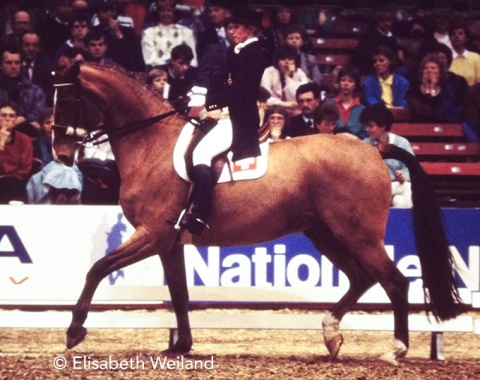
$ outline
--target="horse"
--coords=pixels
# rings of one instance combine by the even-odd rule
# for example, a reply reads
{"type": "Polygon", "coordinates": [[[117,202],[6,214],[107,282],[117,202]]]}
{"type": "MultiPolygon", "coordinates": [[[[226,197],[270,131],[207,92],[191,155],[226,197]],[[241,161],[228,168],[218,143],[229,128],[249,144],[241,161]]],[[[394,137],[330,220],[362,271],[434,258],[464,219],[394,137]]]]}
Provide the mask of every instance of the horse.
{"type": "MultiPolygon", "coordinates": [[[[322,321],[324,341],[331,358],[336,358],[344,340],[338,325],[343,317],[366,291],[379,282],[392,302],[394,325],[393,349],[382,355],[382,359],[395,363],[407,354],[409,343],[408,316],[408,282],[385,252],[384,237],[391,199],[391,180],[382,156],[405,160],[411,172],[414,208],[412,213],[425,290],[425,309],[441,322],[455,317],[464,311],[455,283],[452,257],[436,204],[424,172],[414,157],[399,149],[380,153],[378,149],[357,139],[347,139],[334,135],[318,134],[284,140],[269,146],[267,173],[259,179],[217,184],[214,189],[208,230],[198,236],[191,236],[191,243],[197,246],[227,246],[250,245],[272,240],[288,234],[303,233],[336,267],[347,275],[350,285],[348,290],[326,315],[322,321]]],[[[193,342],[188,313],[189,300],[183,253],[186,232],[176,230],[167,220],[177,218],[185,207],[190,185],[174,171],[173,154],[177,138],[186,122],[185,116],[177,113],[168,102],[159,99],[132,76],[118,69],[90,64],[74,65],[56,76],[56,98],[54,121],[55,127],[89,131],[89,136],[107,134],[116,160],[121,179],[120,204],[126,217],[135,230],[130,239],[96,262],[88,272],[82,293],[72,311],[72,321],[66,332],[68,350],[84,341],[87,331],[84,326],[94,293],[101,280],[113,272],[158,253],[162,263],[177,323],[178,337],[165,352],[179,354],[190,352],[193,342]]]]}

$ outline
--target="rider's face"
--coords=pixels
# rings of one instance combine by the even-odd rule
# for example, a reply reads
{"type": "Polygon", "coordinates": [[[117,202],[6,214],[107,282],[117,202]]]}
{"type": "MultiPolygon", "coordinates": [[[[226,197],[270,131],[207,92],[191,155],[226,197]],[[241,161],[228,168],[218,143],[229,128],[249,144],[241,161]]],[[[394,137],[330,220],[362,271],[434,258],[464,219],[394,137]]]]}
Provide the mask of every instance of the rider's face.
{"type": "Polygon", "coordinates": [[[253,36],[253,34],[252,29],[242,24],[239,24],[233,23],[229,25],[228,31],[232,37],[234,44],[236,45],[245,41],[253,36]]]}

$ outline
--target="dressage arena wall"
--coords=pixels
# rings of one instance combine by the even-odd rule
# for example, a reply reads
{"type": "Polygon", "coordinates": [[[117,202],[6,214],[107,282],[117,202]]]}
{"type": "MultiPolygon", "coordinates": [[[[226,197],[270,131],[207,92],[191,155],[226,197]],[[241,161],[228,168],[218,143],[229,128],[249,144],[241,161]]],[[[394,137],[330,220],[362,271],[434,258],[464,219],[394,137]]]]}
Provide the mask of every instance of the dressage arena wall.
{"type": "MultiPolygon", "coordinates": [[[[73,305],[81,292],[86,274],[92,264],[128,238],[134,232],[118,206],[23,206],[0,206],[0,306],[73,305]]],[[[328,260],[317,252],[303,235],[297,234],[254,246],[198,248],[190,245],[185,246],[186,268],[192,301],[206,303],[212,302],[279,303],[287,307],[289,303],[318,303],[327,304],[337,302],[347,289],[348,281],[328,260]]],[[[480,209],[443,209],[445,225],[458,270],[456,276],[463,301],[480,309],[480,209]]],[[[159,258],[155,256],[116,272],[103,280],[94,298],[94,304],[134,305],[159,304],[169,299],[159,258]]],[[[410,282],[409,300],[413,304],[423,304],[423,292],[419,260],[416,254],[410,209],[391,209],[386,234],[387,252],[410,282]]],[[[381,287],[377,285],[361,298],[360,305],[388,304],[389,300],[381,287]]]]}

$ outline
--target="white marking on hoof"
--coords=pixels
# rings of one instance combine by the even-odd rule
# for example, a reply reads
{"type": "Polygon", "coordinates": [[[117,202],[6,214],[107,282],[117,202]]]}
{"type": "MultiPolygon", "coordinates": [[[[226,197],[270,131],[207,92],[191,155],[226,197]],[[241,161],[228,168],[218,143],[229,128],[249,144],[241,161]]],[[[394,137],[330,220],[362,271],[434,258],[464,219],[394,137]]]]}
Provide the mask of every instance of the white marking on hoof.
{"type": "Polygon", "coordinates": [[[339,331],[339,327],[340,321],[332,315],[329,312],[324,318],[322,322],[323,331],[325,344],[329,352],[331,359],[335,359],[337,356],[341,346],[344,340],[342,335],[339,331]]]}
{"type": "Polygon", "coordinates": [[[398,363],[397,359],[400,359],[406,356],[408,350],[404,343],[397,339],[395,339],[393,343],[393,351],[385,353],[385,354],[380,357],[380,360],[384,361],[393,365],[397,367],[398,363]]]}

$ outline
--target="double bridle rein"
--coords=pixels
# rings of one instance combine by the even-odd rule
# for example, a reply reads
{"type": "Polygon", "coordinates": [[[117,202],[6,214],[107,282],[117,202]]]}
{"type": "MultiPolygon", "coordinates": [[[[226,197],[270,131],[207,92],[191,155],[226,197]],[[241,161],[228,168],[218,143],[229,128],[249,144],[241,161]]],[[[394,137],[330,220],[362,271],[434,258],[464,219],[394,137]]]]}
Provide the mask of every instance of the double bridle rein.
{"type": "MultiPolygon", "coordinates": [[[[74,87],[74,98],[72,105],[74,118],[71,126],[63,125],[54,123],[52,127],[65,130],[65,133],[76,138],[78,144],[87,147],[99,145],[113,138],[119,138],[130,134],[145,128],[157,122],[176,114],[188,113],[189,107],[184,104],[188,103],[184,99],[180,99],[183,103],[181,107],[175,109],[152,117],[132,122],[114,129],[101,129],[107,125],[103,124],[97,127],[96,131],[89,133],[82,128],[78,127],[81,116],[87,117],[87,113],[82,111],[86,110],[85,99],[81,92],[81,87],[79,82],[69,82],[67,83],[59,83],[54,85],[55,88],[64,87],[74,87]],[[107,137],[101,139],[102,135],[107,137]]],[[[58,103],[55,95],[55,105],[58,103]]]]}

